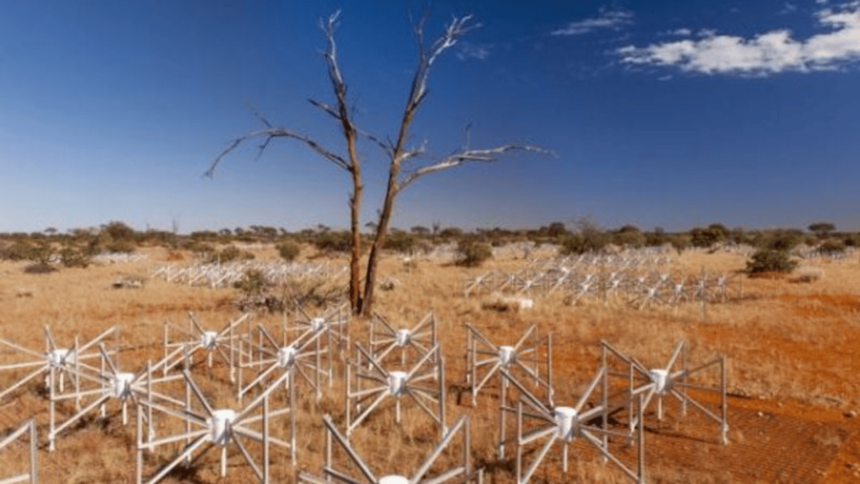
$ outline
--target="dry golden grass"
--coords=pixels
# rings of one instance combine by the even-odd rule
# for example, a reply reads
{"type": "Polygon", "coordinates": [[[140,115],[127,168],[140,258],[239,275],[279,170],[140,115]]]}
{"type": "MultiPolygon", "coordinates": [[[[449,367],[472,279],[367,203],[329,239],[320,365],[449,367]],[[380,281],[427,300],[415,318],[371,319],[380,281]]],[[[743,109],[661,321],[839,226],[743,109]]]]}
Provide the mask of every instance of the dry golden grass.
{"type": "MultiPolygon", "coordinates": [[[[464,382],[466,333],[463,325],[468,321],[499,344],[512,344],[531,323],[537,323],[541,334],[553,333],[557,404],[575,401],[599,365],[601,339],[650,365],[661,366],[678,340],[686,340],[693,365],[725,354],[729,363],[729,389],[734,407],[749,409],[752,423],[759,408],[811,428],[803,444],[821,454],[820,482],[852,482],[854,475],[838,466],[860,460],[858,419],[844,419],[842,413],[860,409],[860,299],[860,260],[816,264],[827,276],[800,284],[790,279],[750,279],[738,274],[733,280],[743,284],[744,299],[711,305],[684,304],[675,309],[656,307],[636,310],[620,302],[586,302],[569,307],[560,296],[537,298],[533,309],[502,312],[484,309],[484,297],[463,298],[463,281],[495,267],[510,271],[523,266],[516,253],[480,268],[464,268],[429,259],[414,259],[407,264],[394,255],[383,261],[380,273],[400,281],[392,291],[377,291],[377,311],[399,327],[410,328],[430,311],[435,312],[446,365],[449,424],[465,413],[472,417],[472,455],[475,462],[487,468],[489,482],[513,483],[512,449],[506,461],[496,459],[496,401],[491,391],[480,397],[477,408],[457,404],[457,387],[464,382]]],[[[126,275],[148,276],[150,266],[168,258],[162,250],[150,250],[150,261],[64,270],[48,275],[25,275],[18,264],[0,263],[0,337],[34,349],[44,348],[43,327],[48,325],[61,345],[70,343],[76,335],[85,341],[113,325],[119,325],[126,350],[120,356],[124,370],[137,371],[146,359],[160,358],[162,323],[167,319],[183,324],[188,310],[214,330],[239,315],[232,303],[237,291],[182,286],[151,279],[143,289],[113,289],[110,283],[126,275]]],[[[737,452],[748,452],[760,445],[774,445],[762,454],[799,451],[767,440],[766,429],[732,426],[728,448],[716,444],[716,431],[702,441],[683,437],[688,429],[682,420],[669,427],[681,437],[667,437],[649,433],[646,438],[648,482],[657,483],[692,482],[711,483],[766,482],[793,474],[744,472],[725,463],[737,452]]],[[[55,453],[40,452],[40,480],[47,483],[86,482],[134,482],[134,425],[123,427],[115,415],[105,423],[92,419],[60,436],[55,453]]],[[[438,440],[438,431],[405,401],[404,424],[398,428],[385,404],[352,437],[355,446],[377,474],[411,474],[438,440]]],[[[319,404],[303,394],[299,404],[299,464],[294,468],[285,455],[274,453],[272,473],[274,482],[292,482],[299,469],[319,473],[324,448],[323,413],[329,413],[343,426],[343,381],[337,380],[319,404]]],[[[627,482],[611,465],[602,465],[591,450],[581,445],[568,475],[562,477],[558,460],[549,458],[532,482],[627,482]]],[[[36,418],[43,432],[47,425],[47,401],[34,385],[0,402],[0,433],[4,434],[28,418],[36,418]]],[[[704,268],[710,273],[735,273],[745,267],[742,255],[691,251],[681,256],[672,271],[695,276],[704,268]]],[[[211,451],[190,471],[173,473],[164,482],[223,482],[218,475],[217,453],[211,451]]],[[[0,451],[0,478],[20,468],[19,447],[0,451]]],[[[227,482],[250,482],[252,476],[237,454],[231,458],[227,482]]],[[[221,406],[234,406],[232,391],[212,387],[209,394],[221,406]]],[[[367,320],[353,320],[350,332],[355,341],[367,343],[367,320]]],[[[280,325],[281,315],[257,315],[254,324],[280,325]]],[[[9,372],[0,374],[0,389],[15,381],[9,372]]],[[[268,247],[257,256],[275,258],[275,251],[268,247]]],[[[157,456],[149,457],[148,472],[157,468],[157,456]]]]}

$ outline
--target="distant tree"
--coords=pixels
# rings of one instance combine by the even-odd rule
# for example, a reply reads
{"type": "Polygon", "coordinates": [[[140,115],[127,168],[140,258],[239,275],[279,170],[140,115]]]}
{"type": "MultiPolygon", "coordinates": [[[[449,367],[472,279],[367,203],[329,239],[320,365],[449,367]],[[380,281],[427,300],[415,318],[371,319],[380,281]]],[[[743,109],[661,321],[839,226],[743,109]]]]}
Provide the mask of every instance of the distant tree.
{"type": "Polygon", "coordinates": [[[721,229],[712,227],[706,228],[697,227],[692,229],[689,233],[692,245],[696,247],[704,248],[708,248],[724,240],[725,240],[725,234],[721,229]]]}
{"type": "Polygon", "coordinates": [[[133,239],[136,233],[134,229],[121,221],[112,221],[104,225],[102,231],[114,241],[129,240],[133,239]]]}
{"type": "Polygon", "coordinates": [[[345,156],[337,153],[311,137],[287,128],[274,127],[268,120],[257,114],[263,129],[234,139],[217,157],[206,174],[211,175],[222,160],[240,145],[251,140],[262,139],[258,154],[262,153],[273,139],[284,138],[302,143],[326,161],[331,163],[348,174],[353,185],[349,200],[350,224],[349,240],[350,254],[349,300],[353,312],[368,315],[372,310],[380,252],[385,245],[397,197],[403,190],[425,176],[476,162],[495,162],[503,155],[516,151],[543,151],[528,145],[507,144],[487,149],[473,149],[468,146],[468,135],[466,146],[439,160],[422,165],[417,163],[425,154],[424,146],[409,147],[412,123],[427,96],[429,75],[436,61],[473,27],[470,23],[471,16],[454,17],[437,40],[428,45],[424,38],[424,20],[420,21],[414,28],[418,52],[418,62],[412,77],[405,105],[393,137],[388,141],[359,129],[353,119],[354,110],[347,96],[347,85],[338,62],[335,38],[335,31],[340,15],[338,10],[320,25],[327,43],[327,48],[323,54],[328,71],[328,77],[334,96],[334,105],[313,99],[311,103],[336,121],[342,134],[347,152],[345,156]],[[386,189],[373,236],[364,279],[363,294],[360,281],[361,233],[360,213],[363,191],[362,172],[357,143],[359,139],[368,140],[381,149],[388,166],[386,189]]]}
{"type": "Polygon", "coordinates": [[[552,222],[547,228],[547,235],[551,237],[556,238],[564,236],[569,233],[564,223],[560,222],[552,222]]]}
{"type": "Polygon", "coordinates": [[[816,234],[820,238],[826,238],[832,232],[836,230],[835,224],[827,222],[817,222],[819,223],[814,223],[808,226],[808,230],[816,234]]]}
{"type": "Polygon", "coordinates": [[[439,237],[446,240],[451,239],[457,239],[462,237],[464,233],[463,230],[457,227],[446,227],[439,232],[439,237]]]}
{"type": "Polygon", "coordinates": [[[723,241],[727,239],[730,233],[730,230],[722,224],[718,223],[711,223],[707,228],[707,230],[714,234],[719,240],[719,241],[723,241]]]}
{"type": "Polygon", "coordinates": [[[646,236],[637,230],[628,230],[624,231],[620,230],[610,236],[613,244],[624,247],[638,248],[644,246],[646,243],[646,236]]]}
{"type": "Polygon", "coordinates": [[[771,232],[766,244],[765,247],[772,250],[783,251],[788,251],[796,247],[805,241],[804,235],[801,231],[793,229],[778,229],[771,232]]]}
{"type": "Polygon", "coordinates": [[[420,236],[426,236],[430,234],[430,229],[424,226],[418,225],[416,226],[411,227],[410,231],[414,234],[420,236]]]}
{"type": "Polygon", "coordinates": [[[689,248],[692,245],[691,236],[686,234],[677,234],[669,237],[669,242],[679,255],[685,250],[689,248]]]}

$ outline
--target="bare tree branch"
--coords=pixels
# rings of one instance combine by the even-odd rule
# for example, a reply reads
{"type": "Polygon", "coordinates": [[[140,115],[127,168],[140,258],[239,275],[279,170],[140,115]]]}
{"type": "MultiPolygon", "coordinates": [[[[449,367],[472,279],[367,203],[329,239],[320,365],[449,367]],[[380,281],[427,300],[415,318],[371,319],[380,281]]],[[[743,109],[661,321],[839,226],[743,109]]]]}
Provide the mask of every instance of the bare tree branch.
{"type": "Polygon", "coordinates": [[[351,166],[345,159],[324,147],[314,140],[304,135],[293,132],[283,128],[274,128],[255,132],[242,136],[231,141],[228,145],[217,157],[211,166],[203,175],[212,178],[216,169],[223,159],[245,142],[254,139],[262,139],[263,141],[258,149],[258,156],[268,145],[273,138],[284,138],[293,139],[302,142],[313,151],[343,169],[349,171],[351,166]]]}
{"type": "Polygon", "coordinates": [[[467,25],[472,18],[472,14],[461,17],[453,17],[451,22],[446,26],[444,34],[433,43],[428,51],[424,44],[423,29],[423,19],[415,28],[416,39],[419,43],[419,67],[416,73],[411,98],[411,103],[416,109],[427,93],[427,82],[431,68],[437,58],[447,50],[455,45],[459,38],[475,28],[479,28],[482,24],[467,25]]]}
{"type": "Polygon", "coordinates": [[[506,153],[516,151],[531,152],[545,154],[552,154],[551,152],[535,146],[529,145],[506,144],[495,148],[475,150],[470,149],[466,149],[453,153],[437,163],[419,168],[406,175],[400,183],[398,189],[401,190],[418,179],[428,174],[438,172],[457,167],[470,162],[483,162],[487,163],[499,161],[500,157],[506,153]]]}
{"type": "MultiPolygon", "coordinates": [[[[383,141],[377,136],[365,131],[355,128],[355,132],[359,135],[372,142],[378,146],[386,155],[391,156],[392,148],[391,144],[383,141]]],[[[343,121],[335,108],[328,104],[313,98],[309,98],[308,100],[311,104],[340,122],[343,121]]]]}
{"type": "Polygon", "coordinates": [[[273,127],[269,121],[264,117],[261,114],[249,101],[245,101],[246,108],[268,129],[272,129],[273,127]]]}

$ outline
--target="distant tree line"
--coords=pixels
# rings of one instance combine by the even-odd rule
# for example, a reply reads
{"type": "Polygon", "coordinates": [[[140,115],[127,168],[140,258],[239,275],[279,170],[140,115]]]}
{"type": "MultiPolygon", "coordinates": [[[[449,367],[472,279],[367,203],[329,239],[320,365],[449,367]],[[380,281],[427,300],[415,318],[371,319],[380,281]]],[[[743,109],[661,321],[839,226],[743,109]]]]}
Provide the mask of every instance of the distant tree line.
{"type": "MultiPolygon", "coordinates": [[[[629,224],[613,229],[604,229],[586,218],[569,225],[557,221],[535,229],[480,228],[467,230],[456,227],[444,227],[437,222],[428,227],[416,224],[407,230],[392,227],[383,247],[390,252],[406,254],[429,251],[442,244],[452,244],[459,247],[465,266],[488,257],[489,248],[524,242],[558,245],[562,254],[581,254],[631,248],[670,246],[679,253],[691,248],[709,249],[744,245],[759,249],[786,253],[803,244],[815,248],[823,253],[839,253],[850,247],[860,246],[860,233],[840,232],[833,223],[820,222],[809,225],[806,230],[787,228],[752,230],[733,228],[717,223],[680,232],[668,232],[659,227],[646,231],[629,224]]],[[[293,261],[307,245],[322,253],[349,253],[351,237],[350,231],[334,229],[322,224],[296,231],[262,225],[194,231],[188,234],[149,229],[140,231],[121,221],[112,221],[98,227],[73,229],[63,232],[51,227],[39,232],[0,233],[0,260],[32,261],[34,272],[48,272],[59,267],[86,267],[93,256],[107,252],[131,253],[142,247],[164,247],[170,251],[188,251],[200,259],[215,262],[227,262],[255,257],[252,252],[239,248],[244,244],[273,244],[281,257],[293,261]]],[[[361,236],[370,239],[371,232],[361,236]]]]}

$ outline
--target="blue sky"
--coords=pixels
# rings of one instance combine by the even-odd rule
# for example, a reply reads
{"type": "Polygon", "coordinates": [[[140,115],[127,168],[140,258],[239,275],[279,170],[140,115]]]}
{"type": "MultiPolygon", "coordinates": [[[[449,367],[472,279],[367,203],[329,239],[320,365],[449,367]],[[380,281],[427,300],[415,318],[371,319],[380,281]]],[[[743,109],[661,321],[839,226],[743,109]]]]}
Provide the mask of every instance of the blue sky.
{"type": "MultiPolygon", "coordinates": [[[[752,229],[779,226],[803,227],[825,219],[846,230],[860,230],[860,1],[536,1],[438,0],[431,3],[426,36],[434,39],[452,15],[473,14],[478,25],[434,66],[429,83],[430,92],[412,132],[413,145],[427,140],[428,163],[464,145],[464,128],[471,123],[470,147],[481,148],[509,142],[530,143],[554,151],[558,156],[514,155],[495,165],[475,165],[423,179],[401,195],[394,226],[529,227],[587,217],[608,229],[628,223],[677,231],[715,222],[752,229]]],[[[287,141],[275,143],[258,162],[251,148],[234,153],[210,180],[200,176],[231,139],[260,127],[246,105],[252,105],[274,124],[304,132],[337,151],[344,146],[332,121],[306,102],[309,97],[332,101],[321,52],[325,44],[316,22],[341,8],[337,37],[340,60],[358,126],[385,138],[394,136],[417,56],[409,19],[421,17],[426,2],[387,0],[352,1],[112,0],[50,1],[0,2],[0,231],[64,230],[122,220],[138,229],[179,227],[181,232],[263,224],[295,230],[320,224],[347,227],[348,176],[300,145],[287,141]]],[[[381,198],[386,167],[381,153],[368,143],[360,146],[367,188],[362,222],[374,221],[381,198]]]]}

